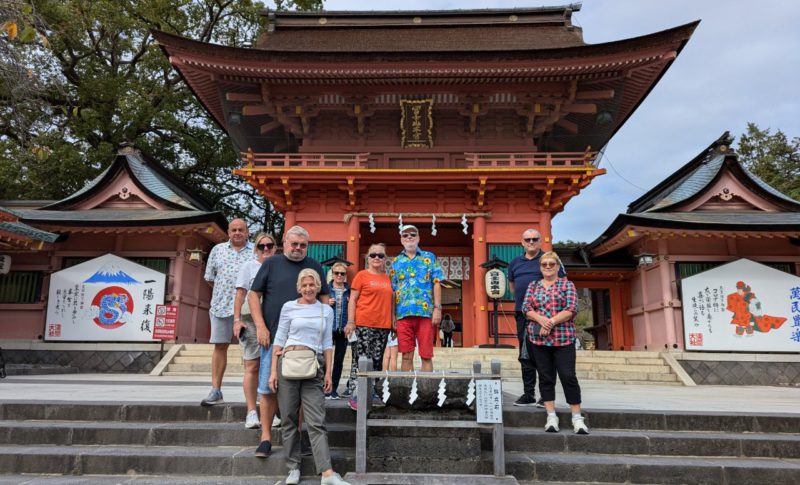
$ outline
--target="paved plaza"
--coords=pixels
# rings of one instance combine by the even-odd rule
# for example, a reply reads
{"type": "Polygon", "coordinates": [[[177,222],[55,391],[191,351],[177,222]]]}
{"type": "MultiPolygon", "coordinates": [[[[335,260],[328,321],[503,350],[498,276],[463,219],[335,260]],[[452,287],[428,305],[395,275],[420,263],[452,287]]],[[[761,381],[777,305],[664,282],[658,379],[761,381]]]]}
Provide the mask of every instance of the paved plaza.
{"type": "MultiPolygon", "coordinates": [[[[704,412],[800,414],[800,388],[749,386],[714,386],[634,385],[600,381],[581,381],[584,410],[638,410],[704,412]]],[[[151,402],[198,403],[208,393],[208,377],[159,377],[135,374],[66,374],[68,375],[10,376],[0,382],[0,401],[19,400],[32,402],[53,401],[94,402],[151,402]]],[[[224,381],[223,394],[227,403],[244,403],[240,378],[229,378],[224,381]]],[[[503,382],[506,405],[522,392],[521,382],[503,382]]],[[[566,406],[561,389],[557,387],[557,405],[566,406]]]]}

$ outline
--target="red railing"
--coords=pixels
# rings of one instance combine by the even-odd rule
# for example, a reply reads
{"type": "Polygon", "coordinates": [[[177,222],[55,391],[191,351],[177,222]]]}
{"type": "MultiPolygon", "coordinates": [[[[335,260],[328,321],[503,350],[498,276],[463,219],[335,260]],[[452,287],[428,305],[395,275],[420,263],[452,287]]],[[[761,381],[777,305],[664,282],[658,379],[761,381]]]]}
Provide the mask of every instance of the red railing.
{"type": "Polygon", "coordinates": [[[550,167],[560,168],[569,167],[582,167],[593,162],[597,154],[596,152],[534,152],[512,153],[491,153],[482,152],[478,153],[464,153],[468,168],[517,168],[550,167]]]}
{"type": "Polygon", "coordinates": [[[274,168],[330,168],[353,169],[366,168],[369,153],[343,154],[325,153],[321,154],[307,153],[273,154],[242,152],[241,157],[242,162],[246,165],[252,165],[253,167],[274,168]]]}

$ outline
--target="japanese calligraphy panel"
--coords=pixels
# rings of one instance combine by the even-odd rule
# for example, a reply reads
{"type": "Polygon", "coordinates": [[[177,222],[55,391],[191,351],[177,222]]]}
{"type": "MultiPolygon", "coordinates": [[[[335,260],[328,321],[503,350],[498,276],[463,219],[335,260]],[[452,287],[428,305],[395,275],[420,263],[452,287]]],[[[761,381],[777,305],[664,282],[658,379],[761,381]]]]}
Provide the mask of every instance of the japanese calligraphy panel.
{"type": "Polygon", "coordinates": [[[800,278],[746,259],[740,259],[682,280],[682,300],[685,346],[687,350],[792,352],[800,352],[800,278]]]}
{"type": "Polygon", "coordinates": [[[423,100],[400,100],[401,114],[401,146],[404,148],[433,148],[433,122],[432,111],[433,99],[425,99],[423,100]]]}
{"type": "Polygon", "coordinates": [[[152,341],[156,306],[164,303],[165,275],[112,254],[108,254],[54,273],[51,277],[47,307],[46,340],[83,341],[152,341]]]}

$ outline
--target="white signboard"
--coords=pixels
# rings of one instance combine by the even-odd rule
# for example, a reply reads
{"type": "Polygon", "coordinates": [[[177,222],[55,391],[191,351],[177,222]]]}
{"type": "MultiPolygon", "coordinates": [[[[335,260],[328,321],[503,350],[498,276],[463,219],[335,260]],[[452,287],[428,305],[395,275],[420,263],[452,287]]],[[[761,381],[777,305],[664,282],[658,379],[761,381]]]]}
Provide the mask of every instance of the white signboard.
{"type": "Polygon", "coordinates": [[[4,275],[9,273],[11,264],[11,257],[7,255],[0,255],[0,275],[4,275]]]}
{"type": "Polygon", "coordinates": [[[51,277],[48,299],[45,340],[50,341],[153,341],[154,316],[157,306],[164,303],[165,275],[112,254],[102,256],[55,273],[51,277]]]}
{"type": "Polygon", "coordinates": [[[483,380],[476,380],[476,398],[475,402],[476,414],[476,421],[479,423],[502,423],[502,383],[500,379],[489,380],[485,379],[483,380]]]}
{"type": "Polygon", "coordinates": [[[749,352],[758,351],[783,352],[800,352],[800,278],[746,259],[741,259],[687,278],[682,281],[682,302],[685,346],[686,350],[733,351],[749,352]]]}

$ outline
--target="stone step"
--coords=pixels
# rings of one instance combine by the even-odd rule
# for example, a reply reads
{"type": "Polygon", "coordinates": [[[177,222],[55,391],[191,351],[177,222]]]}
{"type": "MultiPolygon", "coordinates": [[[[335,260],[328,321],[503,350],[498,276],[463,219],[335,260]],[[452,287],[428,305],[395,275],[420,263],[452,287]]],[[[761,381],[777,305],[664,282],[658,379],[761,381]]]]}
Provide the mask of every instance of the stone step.
{"type": "Polygon", "coordinates": [[[737,484],[785,484],[800,483],[800,464],[795,460],[786,460],[774,458],[719,458],[697,457],[663,457],[566,453],[508,453],[506,460],[506,472],[521,481],[528,480],[554,481],[568,478],[577,482],[595,482],[653,484],[737,484]]]}
{"type": "Polygon", "coordinates": [[[618,364],[601,364],[580,362],[576,362],[576,370],[606,372],[626,372],[649,373],[672,373],[671,368],[665,365],[640,365],[618,364]]]}
{"type": "MultiPolygon", "coordinates": [[[[800,482],[800,464],[797,460],[773,458],[659,457],[616,454],[607,454],[511,452],[506,454],[506,472],[521,480],[556,481],[567,477],[574,481],[622,483],[749,484],[796,483],[800,482]]],[[[114,475],[124,471],[128,474],[218,476],[281,476],[286,470],[281,448],[276,447],[272,455],[264,459],[254,458],[247,448],[234,447],[82,446],[0,446],[0,469],[9,474],[42,473],[77,475],[114,475]]],[[[452,473],[452,461],[426,457],[420,458],[400,457],[395,460],[368,460],[368,470],[401,473],[452,473]]],[[[352,450],[330,448],[334,469],[344,473],[354,469],[352,450]]],[[[490,453],[484,452],[478,462],[472,461],[469,467],[476,473],[487,473],[491,467],[490,453]]],[[[302,475],[314,476],[312,457],[304,457],[301,465],[302,475]]]]}
{"type": "MultiPolygon", "coordinates": [[[[101,428],[107,423],[150,423],[152,427],[168,423],[189,427],[206,423],[234,425],[232,429],[242,425],[246,411],[244,403],[227,404],[205,407],[192,403],[179,404],[169,403],[83,403],[45,402],[34,405],[24,402],[3,402],[0,406],[0,420],[8,422],[24,422],[44,424],[61,422],[88,423],[101,428]]],[[[737,433],[796,433],[800,426],[800,416],[781,414],[674,412],[622,410],[583,410],[592,429],[644,431],[675,431],[737,433]]],[[[546,414],[541,408],[514,407],[506,394],[506,402],[503,409],[505,428],[539,428],[544,425],[546,414]]],[[[326,401],[326,415],[329,424],[355,424],[355,414],[347,405],[347,400],[326,401]]],[[[558,412],[562,423],[569,423],[569,412],[558,412]]]]}
{"type": "MultiPolygon", "coordinates": [[[[688,456],[800,458],[800,435],[776,433],[737,433],[677,431],[629,430],[614,430],[595,428],[591,413],[586,421],[593,428],[589,437],[571,434],[569,415],[561,415],[562,433],[548,433],[543,431],[544,418],[539,419],[540,425],[535,427],[506,427],[505,432],[505,446],[507,451],[530,452],[538,451],[607,454],[688,456]]],[[[213,446],[240,447],[252,454],[259,442],[260,430],[244,429],[243,422],[103,422],[57,421],[0,421],[0,444],[77,446],[92,445],[115,446],[213,446]]],[[[355,424],[351,422],[329,422],[327,427],[330,446],[340,448],[353,448],[355,441],[355,424]]],[[[279,429],[273,429],[273,445],[282,445],[282,439],[279,429]]],[[[484,449],[490,450],[491,438],[485,432],[484,449]]]]}

